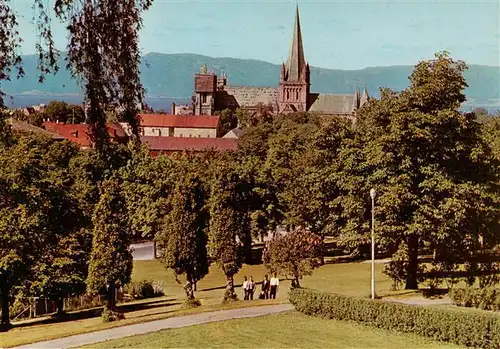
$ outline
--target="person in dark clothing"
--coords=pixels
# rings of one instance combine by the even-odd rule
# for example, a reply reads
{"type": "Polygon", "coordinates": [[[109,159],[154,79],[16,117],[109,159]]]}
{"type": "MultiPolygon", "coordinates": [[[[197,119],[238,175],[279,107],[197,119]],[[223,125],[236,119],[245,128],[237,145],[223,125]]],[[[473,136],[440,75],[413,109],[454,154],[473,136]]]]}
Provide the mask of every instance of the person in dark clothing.
{"type": "Polygon", "coordinates": [[[254,281],[252,276],[250,276],[250,280],[248,282],[248,296],[250,300],[253,300],[253,296],[256,288],[256,285],[254,281]]]}
{"type": "Polygon", "coordinates": [[[270,283],[268,277],[268,275],[265,275],[265,279],[263,280],[262,285],[261,291],[263,294],[265,299],[269,299],[269,295],[270,283]]]}

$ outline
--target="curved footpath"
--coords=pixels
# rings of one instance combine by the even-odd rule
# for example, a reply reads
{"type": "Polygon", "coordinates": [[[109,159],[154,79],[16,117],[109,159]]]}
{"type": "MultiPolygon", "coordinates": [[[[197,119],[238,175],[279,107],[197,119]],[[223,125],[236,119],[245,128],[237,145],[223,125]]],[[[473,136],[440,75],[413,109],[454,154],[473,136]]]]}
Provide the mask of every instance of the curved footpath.
{"type": "Polygon", "coordinates": [[[66,337],[53,340],[34,343],[16,348],[35,348],[39,349],[46,348],[67,348],[83,346],[105,341],[149,333],[171,328],[178,328],[188,326],[232,319],[256,317],[271,314],[293,310],[295,308],[290,304],[279,304],[281,305],[260,306],[216,311],[176,317],[137,324],[118,327],[100,331],[66,337]]]}

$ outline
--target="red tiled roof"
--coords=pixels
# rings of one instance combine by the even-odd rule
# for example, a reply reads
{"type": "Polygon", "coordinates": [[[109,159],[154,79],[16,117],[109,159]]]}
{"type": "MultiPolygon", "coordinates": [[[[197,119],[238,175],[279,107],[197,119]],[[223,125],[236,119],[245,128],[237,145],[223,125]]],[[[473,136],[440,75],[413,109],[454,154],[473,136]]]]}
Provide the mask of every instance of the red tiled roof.
{"type": "Polygon", "coordinates": [[[140,114],[141,120],[141,126],[152,127],[170,127],[193,128],[217,128],[219,123],[219,116],[195,115],[181,115],[159,114],[140,114]]]}
{"type": "Polygon", "coordinates": [[[221,138],[201,138],[179,137],[142,136],[141,138],[142,142],[147,144],[152,151],[185,151],[183,150],[200,151],[215,150],[220,151],[229,150],[234,151],[237,147],[237,139],[221,138]]]}
{"type": "MultiPolygon", "coordinates": [[[[43,125],[46,130],[60,135],[69,140],[78,144],[81,146],[89,147],[91,143],[89,135],[89,124],[66,124],[50,122],[44,122],[43,125]]],[[[122,127],[118,124],[107,124],[108,135],[112,138],[126,138],[127,136],[122,127]]]]}

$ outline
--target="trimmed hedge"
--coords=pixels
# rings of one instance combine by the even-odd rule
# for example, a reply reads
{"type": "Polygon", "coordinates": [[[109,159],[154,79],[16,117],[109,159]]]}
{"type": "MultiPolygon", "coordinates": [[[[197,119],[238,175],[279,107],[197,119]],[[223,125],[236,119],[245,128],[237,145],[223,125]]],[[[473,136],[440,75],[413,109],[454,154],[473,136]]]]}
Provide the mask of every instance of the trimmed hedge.
{"type": "Polygon", "coordinates": [[[450,297],[454,304],[458,306],[467,307],[473,307],[481,309],[486,310],[500,311],[500,289],[488,288],[471,288],[462,288],[452,289],[450,292],[450,297]]]}
{"type": "Polygon", "coordinates": [[[468,347],[475,347],[496,349],[500,348],[500,316],[493,314],[484,314],[428,307],[411,306],[405,304],[326,293],[304,289],[292,289],[289,294],[289,299],[297,311],[307,314],[333,319],[354,321],[384,329],[416,334],[439,341],[449,342],[468,347]]]}

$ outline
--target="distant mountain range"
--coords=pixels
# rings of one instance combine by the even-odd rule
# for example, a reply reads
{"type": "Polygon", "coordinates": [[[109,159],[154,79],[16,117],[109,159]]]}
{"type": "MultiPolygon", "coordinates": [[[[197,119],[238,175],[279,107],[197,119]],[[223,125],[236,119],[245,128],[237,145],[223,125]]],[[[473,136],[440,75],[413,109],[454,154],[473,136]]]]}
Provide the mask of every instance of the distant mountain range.
{"type": "MultiPolygon", "coordinates": [[[[188,100],[192,94],[194,73],[198,72],[202,65],[206,64],[209,70],[214,70],[218,73],[225,72],[228,78],[228,85],[275,86],[279,83],[280,65],[257,60],[229,58],[216,58],[193,54],[167,54],[151,53],[144,56],[141,67],[142,81],[151,99],[188,100]]],[[[366,86],[370,94],[377,96],[380,87],[388,87],[395,90],[405,89],[409,83],[408,77],[413,70],[413,66],[390,66],[386,67],[374,67],[357,70],[339,70],[311,67],[311,92],[352,93],[357,86],[361,88],[366,86]]],[[[42,99],[52,98],[57,99],[78,98],[82,91],[64,67],[65,63],[62,58],[59,65],[63,68],[55,75],[49,75],[43,84],[38,84],[37,59],[34,55],[23,56],[25,74],[25,78],[4,83],[2,87],[8,94],[20,97],[30,96],[30,101],[38,96],[42,99]]],[[[471,65],[465,75],[468,85],[466,92],[469,105],[489,107],[488,109],[500,108],[500,67],[477,65],[471,65]]]]}

